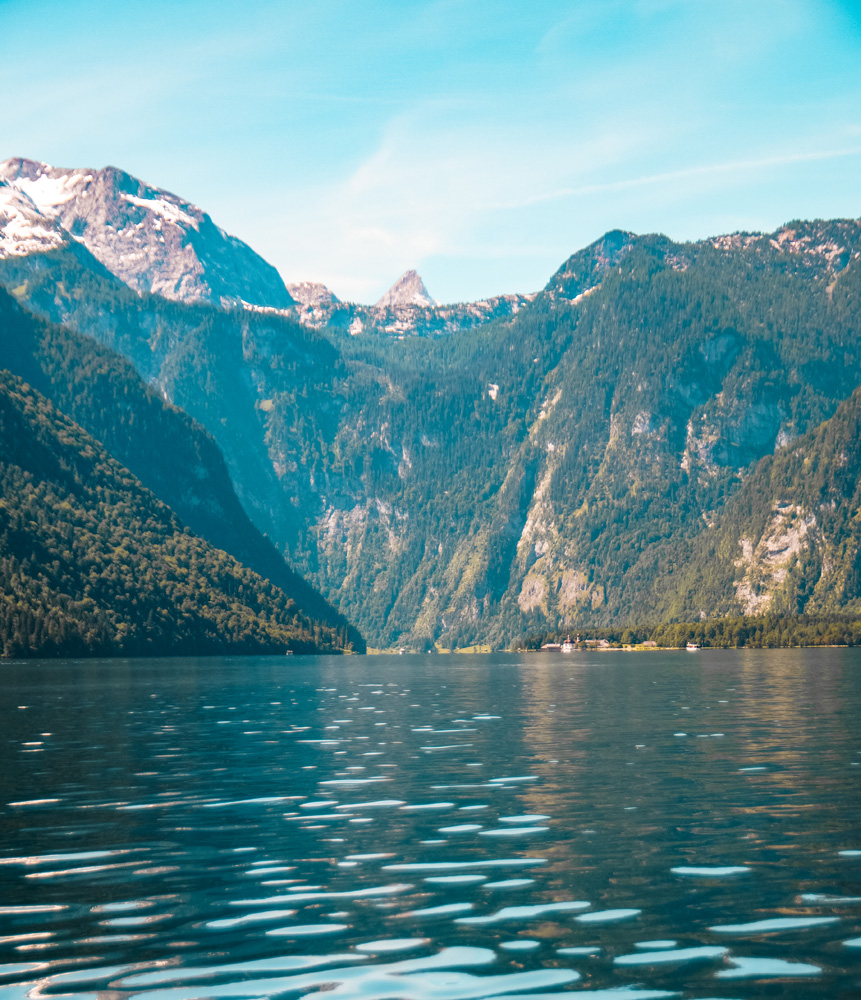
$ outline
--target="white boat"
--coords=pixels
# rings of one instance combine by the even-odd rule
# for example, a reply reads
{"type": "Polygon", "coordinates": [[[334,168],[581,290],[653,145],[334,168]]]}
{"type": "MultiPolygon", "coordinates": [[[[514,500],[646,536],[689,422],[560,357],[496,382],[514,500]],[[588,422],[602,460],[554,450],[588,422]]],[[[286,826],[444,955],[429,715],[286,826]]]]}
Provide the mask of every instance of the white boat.
{"type": "Polygon", "coordinates": [[[700,646],[697,644],[692,642],[688,642],[685,647],[687,652],[695,652],[700,650],[700,646]]]}

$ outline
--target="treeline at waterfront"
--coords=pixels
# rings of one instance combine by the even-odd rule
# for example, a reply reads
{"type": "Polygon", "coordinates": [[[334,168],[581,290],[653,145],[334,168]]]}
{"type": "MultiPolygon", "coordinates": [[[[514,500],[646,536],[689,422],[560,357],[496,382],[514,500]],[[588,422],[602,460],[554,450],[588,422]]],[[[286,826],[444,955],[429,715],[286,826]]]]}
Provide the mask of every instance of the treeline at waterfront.
{"type": "Polygon", "coordinates": [[[590,645],[600,641],[612,647],[652,645],[664,648],[683,648],[690,642],[705,648],[777,648],[807,646],[861,645],[861,618],[850,616],[788,616],[766,615],[713,619],[696,622],[618,627],[583,628],[572,634],[566,631],[557,631],[528,635],[514,644],[515,649],[536,650],[547,644],[561,643],[568,635],[590,645]]]}

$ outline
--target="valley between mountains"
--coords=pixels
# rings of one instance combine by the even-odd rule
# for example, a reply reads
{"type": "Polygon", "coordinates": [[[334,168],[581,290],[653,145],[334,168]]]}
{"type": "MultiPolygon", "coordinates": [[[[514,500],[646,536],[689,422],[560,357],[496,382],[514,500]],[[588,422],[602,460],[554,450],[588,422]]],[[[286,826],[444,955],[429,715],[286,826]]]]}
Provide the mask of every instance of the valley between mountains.
{"type": "MultiPolygon", "coordinates": [[[[755,614],[857,615],[861,610],[859,395],[861,380],[861,220],[795,221],[770,234],[735,233],[688,244],[615,230],[566,259],[543,288],[466,304],[438,305],[418,275],[410,271],[375,306],[346,303],[321,285],[285,282],[272,267],[193,204],[117,170],[64,170],[22,159],[0,163],[0,352],[10,426],[33,424],[43,459],[33,465],[5,431],[0,453],[5,473],[0,524],[6,621],[29,593],[33,623],[55,603],[72,622],[81,601],[97,601],[99,650],[130,629],[147,650],[162,648],[153,607],[191,600],[177,574],[177,531],[232,559],[232,585],[221,570],[220,621],[227,622],[234,592],[233,649],[289,646],[326,648],[507,646],[523,635],[556,629],[755,614]],[[102,582],[107,565],[78,580],[46,540],[50,516],[24,517],[22,504],[71,492],[82,506],[105,501],[69,455],[51,465],[52,441],[97,456],[100,472],[125,484],[111,503],[113,524],[138,504],[159,503],[160,553],[139,554],[153,569],[152,607],[132,620],[102,582]],[[280,615],[267,621],[262,588],[273,588],[280,615]]],[[[219,626],[204,623],[203,602],[187,613],[210,638],[219,626]]],[[[217,558],[198,550],[196,567],[217,558]]]]}

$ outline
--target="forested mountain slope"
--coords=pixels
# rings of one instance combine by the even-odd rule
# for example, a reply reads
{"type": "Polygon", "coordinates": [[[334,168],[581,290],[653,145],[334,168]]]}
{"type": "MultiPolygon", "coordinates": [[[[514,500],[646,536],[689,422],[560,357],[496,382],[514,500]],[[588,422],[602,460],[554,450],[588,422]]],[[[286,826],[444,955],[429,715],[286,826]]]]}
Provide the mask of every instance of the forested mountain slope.
{"type": "Polygon", "coordinates": [[[439,338],[356,336],[332,328],[317,333],[276,314],[185,306],[127,292],[62,249],[0,261],[0,280],[33,310],[71,324],[125,354],[144,375],[211,432],[223,451],[242,502],[255,521],[375,645],[507,643],[520,633],[542,627],[651,619],[666,597],[657,584],[686,566],[690,544],[717,515],[757,461],[826,420],[861,382],[858,287],[861,223],[840,221],[791,224],[770,235],[741,234],[678,245],[663,237],[613,232],[565,261],[543,292],[512,317],[439,338]]]}
{"type": "Polygon", "coordinates": [[[341,651],[347,640],[345,632],[309,620],[283,592],[184,528],[172,512],[106,452],[98,442],[15,375],[0,370],[0,650],[4,656],[107,655],[310,652],[341,651]]]}
{"type": "Polygon", "coordinates": [[[186,527],[285,591],[306,616],[346,630],[355,650],[365,648],[358,632],[286,563],[272,544],[254,527],[237,498],[220,451],[211,436],[202,427],[144,383],[128,361],[90,338],[36,318],[22,309],[7,292],[0,290],[0,366],[18,375],[101,442],[107,450],[175,513],[186,527]]]}

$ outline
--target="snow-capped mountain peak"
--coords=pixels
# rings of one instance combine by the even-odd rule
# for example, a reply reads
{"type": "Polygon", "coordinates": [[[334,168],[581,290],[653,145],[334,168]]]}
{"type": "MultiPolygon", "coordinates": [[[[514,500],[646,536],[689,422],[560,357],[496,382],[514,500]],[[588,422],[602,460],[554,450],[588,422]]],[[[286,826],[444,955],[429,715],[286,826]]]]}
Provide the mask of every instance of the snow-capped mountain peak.
{"type": "Polygon", "coordinates": [[[431,308],[437,305],[436,301],[432,298],[419,274],[415,270],[411,269],[402,275],[378,301],[375,305],[376,309],[396,308],[406,306],[417,306],[425,308],[431,308]]]}
{"type": "MultiPolygon", "coordinates": [[[[112,166],[97,170],[66,169],[18,158],[0,163],[0,179],[27,199],[45,232],[54,232],[53,245],[76,240],[123,282],[138,292],[152,292],[177,301],[200,301],[229,306],[247,304],[288,309],[294,303],[277,271],[242,241],[226,233],[200,208],[165,190],[155,188],[112,166]]],[[[28,236],[30,250],[22,251],[14,234],[22,223],[0,216],[0,253],[33,252],[32,238],[28,236]]],[[[24,210],[25,203],[18,202],[16,219],[24,210]]]]}

